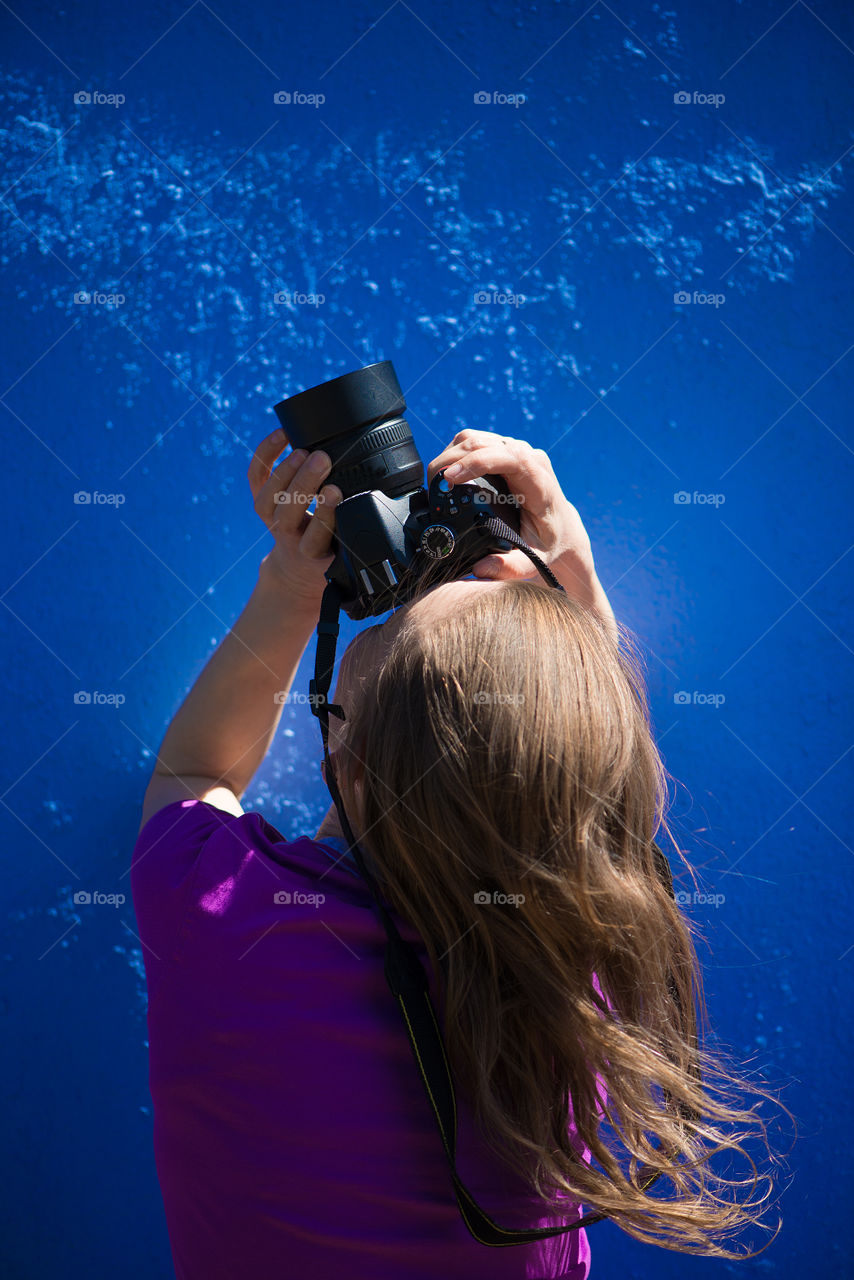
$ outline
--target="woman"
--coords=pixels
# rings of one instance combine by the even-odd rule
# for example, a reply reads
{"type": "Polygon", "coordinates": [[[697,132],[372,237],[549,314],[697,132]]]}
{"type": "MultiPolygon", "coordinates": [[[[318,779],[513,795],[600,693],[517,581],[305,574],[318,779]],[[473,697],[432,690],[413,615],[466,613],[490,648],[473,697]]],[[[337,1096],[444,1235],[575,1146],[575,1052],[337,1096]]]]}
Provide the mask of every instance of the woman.
{"type": "MultiPolygon", "coordinates": [[[[518,551],[481,560],[472,579],[435,586],[356,638],[343,657],[336,695],[347,720],[330,719],[331,758],[348,816],[369,867],[428,972],[460,1101],[458,1173],[485,1211],[504,1228],[558,1226],[597,1208],[638,1239],[689,1252],[741,1257],[725,1240],[763,1217],[771,1189],[741,1145],[763,1122],[727,1098],[738,1082],[694,1044],[699,972],[687,925],[656,872],[652,840],[664,825],[665,773],[649,730],[643,683],[598,579],[582,519],[562,494],[545,452],[483,432],[464,431],[429,465],[456,483],[500,472],[522,505],[521,536],[550,566],[566,593],[532,580],[530,561],[518,551]],[[714,1172],[710,1156],[745,1159],[743,1176],[714,1172]],[[655,1191],[646,1191],[649,1172],[662,1171],[655,1191]]],[[[286,440],[278,431],[261,444],[248,473],[257,511],[276,537],[248,606],[203,672],[166,734],[146,796],[131,876],[147,971],[155,1152],[178,1278],[301,1275],[322,1278],[587,1277],[591,1253],[583,1230],[513,1248],[485,1248],[468,1234],[456,1206],[442,1148],[383,969],[384,935],[331,808],[314,839],[285,840],[259,813],[244,814],[239,801],[267,750],[298,664],[316,626],[340,490],[322,484],[330,459],[293,452],[275,467],[286,440]]]]}

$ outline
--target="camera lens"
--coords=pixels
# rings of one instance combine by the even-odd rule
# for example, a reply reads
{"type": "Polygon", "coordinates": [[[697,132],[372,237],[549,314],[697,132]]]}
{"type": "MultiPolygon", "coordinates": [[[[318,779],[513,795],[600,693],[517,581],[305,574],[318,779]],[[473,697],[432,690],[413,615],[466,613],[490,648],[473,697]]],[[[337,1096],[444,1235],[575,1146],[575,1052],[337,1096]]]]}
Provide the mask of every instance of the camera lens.
{"type": "Polygon", "coordinates": [[[338,377],[283,400],[275,406],[275,411],[292,447],[313,450],[323,449],[331,459],[332,469],[325,483],[338,485],[345,498],[372,489],[380,490],[390,497],[398,497],[411,492],[423,484],[424,468],[407,421],[402,417],[406,404],[391,361],[382,361],[338,377]]]}

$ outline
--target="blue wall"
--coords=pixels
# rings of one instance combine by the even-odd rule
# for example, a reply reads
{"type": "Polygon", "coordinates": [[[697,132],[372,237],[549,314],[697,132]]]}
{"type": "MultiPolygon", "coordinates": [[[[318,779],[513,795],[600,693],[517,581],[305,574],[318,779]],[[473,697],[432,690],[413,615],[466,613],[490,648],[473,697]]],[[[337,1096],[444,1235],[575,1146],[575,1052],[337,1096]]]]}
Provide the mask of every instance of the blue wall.
{"type": "MultiPolygon", "coordinates": [[[[85,3],[60,9],[34,0],[0,10],[4,51],[0,227],[4,290],[2,522],[9,550],[2,583],[5,897],[3,1097],[10,1103],[0,1248],[5,1276],[164,1277],[172,1272],[151,1147],[142,966],[126,873],[152,753],[184,693],[248,596],[268,538],[253,512],[245,474],[253,444],[275,426],[270,406],[282,397],[373,360],[394,359],[421,454],[430,460],[462,426],[484,426],[547,447],[567,494],[583,513],[615,612],[645,643],[656,732],[679,787],[674,811],[685,846],[718,904],[695,903],[712,1023],[720,1038],[779,1085],[799,1122],[782,1237],[759,1261],[736,1267],[643,1248],[606,1224],[591,1230],[596,1275],[681,1278],[707,1274],[844,1276],[851,1247],[850,1074],[843,1023],[853,962],[849,772],[850,435],[843,387],[850,378],[852,18],[844,3],[554,4],[297,5],[85,3]],[[120,906],[74,904],[78,890],[127,895],[120,906]],[[123,696],[125,702],[74,703],[79,690],[123,696]],[[123,296],[123,303],[74,303],[78,291],[123,296]],[[273,102],[281,91],[326,97],[322,104],[273,102]],[[475,102],[475,94],[525,95],[524,103],[475,102]],[[277,303],[276,292],[323,296],[323,302],[277,303]],[[124,103],[74,102],[79,93],[125,96],[124,103]],[[476,291],[515,295],[515,303],[475,302],[476,291]],[[75,504],[79,491],[124,498],[75,504]]],[[[317,728],[306,706],[295,706],[246,799],[290,837],[313,830],[326,807],[317,728]]]]}

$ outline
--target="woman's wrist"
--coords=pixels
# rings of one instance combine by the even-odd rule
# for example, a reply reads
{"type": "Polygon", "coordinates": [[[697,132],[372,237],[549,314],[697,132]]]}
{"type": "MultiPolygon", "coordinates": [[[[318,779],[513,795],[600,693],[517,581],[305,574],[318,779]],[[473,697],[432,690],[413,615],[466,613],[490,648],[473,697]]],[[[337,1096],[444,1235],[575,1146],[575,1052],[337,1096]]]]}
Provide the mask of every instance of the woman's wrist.
{"type": "Polygon", "coordinates": [[[576,550],[564,553],[550,564],[550,568],[569,595],[604,621],[614,640],[618,639],[618,632],[615,615],[597,574],[591,557],[582,557],[576,550]]]}
{"type": "Polygon", "coordinates": [[[272,551],[260,563],[256,591],[264,597],[265,604],[271,609],[290,616],[301,616],[313,629],[319,619],[321,596],[308,598],[301,594],[285,576],[281,571],[272,551]]]}
{"type": "Polygon", "coordinates": [[[597,576],[595,580],[596,584],[596,596],[593,611],[599,615],[605,623],[610,635],[615,642],[619,642],[619,631],[614,612],[606,594],[597,576]]]}

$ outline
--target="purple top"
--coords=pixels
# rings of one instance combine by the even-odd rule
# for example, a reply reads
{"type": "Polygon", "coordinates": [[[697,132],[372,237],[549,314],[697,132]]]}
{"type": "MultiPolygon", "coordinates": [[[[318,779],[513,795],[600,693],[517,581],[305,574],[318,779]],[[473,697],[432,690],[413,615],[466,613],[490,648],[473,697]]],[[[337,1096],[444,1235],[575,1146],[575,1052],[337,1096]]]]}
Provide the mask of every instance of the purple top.
{"type": "MultiPolygon", "coordinates": [[[[583,1229],[533,1245],[491,1248],[474,1241],[460,1217],[439,1135],[384,968],[385,934],[362,880],[340,859],[342,844],[301,838],[288,843],[258,812],[235,817],[202,801],[179,801],[160,809],[145,825],[133,851],[131,883],[146,968],[155,1157],[178,1280],[281,1280],[282,1275],[311,1276],[313,1280],[505,1280],[587,1280],[590,1250],[583,1229]]],[[[470,1113],[459,1095],[459,1174],[488,1215],[507,1229],[560,1225],[476,1136],[470,1113]]],[[[429,975],[426,949],[409,925],[397,919],[402,936],[414,943],[429,975]]],[[[564,1222],[580,1217],[581,1207],[568,1201],[564,1222]]]]}

